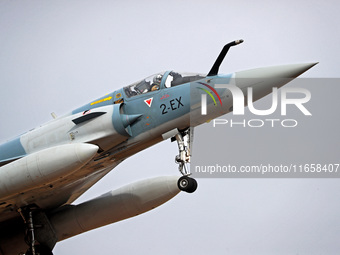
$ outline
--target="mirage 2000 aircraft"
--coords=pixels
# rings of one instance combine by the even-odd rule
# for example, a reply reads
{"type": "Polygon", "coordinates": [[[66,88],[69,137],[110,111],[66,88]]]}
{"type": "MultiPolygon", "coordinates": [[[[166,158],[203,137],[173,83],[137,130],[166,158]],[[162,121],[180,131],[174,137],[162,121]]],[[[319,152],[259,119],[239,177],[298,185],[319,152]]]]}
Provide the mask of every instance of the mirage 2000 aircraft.
{"type": "Polygon", "coordinates": [[[244,41],[238,40],[225,45],[208,74],[188,74],[171,71],[162,72],[115,91],[78,108],[63,116],[57,117],[45,124],[0,145],[0,255],[35,254],[51,254],[54,247],[57,242],[99,227],[141,214],[158,206],[171,199],[181,191],[194,192],[198,183],[190,175],[188,166],[194,127],[214,118],[233,111],[233,98],[230,90],[216,85],[221,84],[233,84],[244,92],[250,87],[253,89],[253,101],[259,99],[272,92],[273,87],[280,87],[312,67],[315,63],[276,66],[237,72],[226,75],[219,74],[219,68],[230,47],[244,41]],[[178,142],[179,153],[175,158],[182,176],[158,177],[133,183],[78,205],[71,205],[75,200],[120,163],[132,155],[166,139],[178,142]],[[202,111],[201,99],[205,94],[206,110],[202,111]],[[275,78],[286,78],[275,82],[275,78]]]}

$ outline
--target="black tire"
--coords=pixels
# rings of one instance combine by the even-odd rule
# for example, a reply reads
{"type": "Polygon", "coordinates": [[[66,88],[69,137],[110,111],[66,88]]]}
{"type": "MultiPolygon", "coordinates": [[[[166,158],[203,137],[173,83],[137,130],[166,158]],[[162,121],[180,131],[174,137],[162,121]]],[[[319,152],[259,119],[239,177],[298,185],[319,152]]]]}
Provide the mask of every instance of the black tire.
{"type": "Polygon", "coordinates": [[[188,193],[192,193],[197,189],[198,185],[196,180],[187,176],[183,176],[180,178],[179,179],[177,184],[179,189],[188,193]]]}

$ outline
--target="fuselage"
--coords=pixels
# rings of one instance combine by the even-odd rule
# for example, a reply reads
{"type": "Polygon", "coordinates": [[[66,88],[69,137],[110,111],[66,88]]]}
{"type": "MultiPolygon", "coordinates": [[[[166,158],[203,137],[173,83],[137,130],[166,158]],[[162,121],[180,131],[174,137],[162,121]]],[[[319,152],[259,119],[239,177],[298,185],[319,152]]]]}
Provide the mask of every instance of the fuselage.
{"type": "MultiPolygon", "coordinates": [[[[29,204],[34,204],[41,208],[47,209],[56,208],[64,204],[70,204],[83,193],[121,162],[130,156],[168,138],[170,134],[199,125],[207,121],[232,111],[233,99],[231,91],[224,88],[217,88],[216,84],[233,84],[245,92],[248,86],[254,87],[254,96],[256,100],[270,93],[273,87],[280,87],[289,81],[268,82],[270,78],[284,78],[293,79],[315,64],[294,65],[257,69],[225,75],[206,76],[198,74],[182,74],[171,71],[159,73],[108,94],[70,112],[5,143],[0,146],[0,172],[8,164],[26,156],[40,152],[52,147],[56,147],[68,144],[92,144],[98,146],[98,151],[92,159],[78,170],[68,174],[63,174],[59,178],[44,182],[39,187],[0,196],[0,222],[9,218],[17,216],[16,209],[29,204]],[[201,102],[202,94],[211,94],[207,99],[207,115],[201,115],[201,102]],[[248,81],[255,78],[256,82],[248,81]]],[[[52,154],[46,154],[50,161],[59,160],[52,154]]]]}

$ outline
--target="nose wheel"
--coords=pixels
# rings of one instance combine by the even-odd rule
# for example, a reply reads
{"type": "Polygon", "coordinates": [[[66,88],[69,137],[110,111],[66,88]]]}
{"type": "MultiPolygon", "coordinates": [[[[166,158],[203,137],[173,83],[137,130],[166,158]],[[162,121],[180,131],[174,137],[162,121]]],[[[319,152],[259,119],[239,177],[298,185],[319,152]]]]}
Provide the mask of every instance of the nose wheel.
{"type": "Polygon", "coordinates": [[[184,176],[180,177],[177,183],[178,187],[181,191],[186,191],[184,192],[192,193],[197,189],[198,185],[196,180],[187,176],[184,176]]]}

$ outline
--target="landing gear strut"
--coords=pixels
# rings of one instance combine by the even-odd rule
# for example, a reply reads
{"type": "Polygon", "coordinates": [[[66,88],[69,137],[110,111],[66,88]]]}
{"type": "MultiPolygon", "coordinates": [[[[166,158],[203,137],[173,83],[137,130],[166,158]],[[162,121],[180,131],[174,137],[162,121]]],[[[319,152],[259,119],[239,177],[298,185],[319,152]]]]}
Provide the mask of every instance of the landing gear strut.
{"type": "Polygon", "coordinates": [[[55,236],[50,234],[50,230],[46,231],[48,223],[46,222],[46,218],[45,214],[37,212],[37,217],[35,218],[33,217],[33,213],[38,209],[32,206],[27,207],[18,209],[18,212],[21,216],[23,220],[26,225],[26,229],[25,240],[29,248],[24,255],[53,255],[52,250],[45,244],[48,244],[53,247],[56,241],[55,238],[55,236]],[[43,237],[50,241],[45,243],[38,242],[36,233],[38,228],[43,229],[43,237]],[[34,222],[34,219],[38,220],[38,222],[34,222]],[[48,242],[53,242],[51,243],[48,242]]]}
{"type": "Polygon", "coordinates": [[[175,137],[176,140],[178,145],[179,153],[175,158],[175,162],[180,165],[179,166],[179,170],[182,175],[183,175],[178,181],[178,188],[183,191],[185,191],[189,193],[193,193],[197,188],[198,185],[196,180],[192,178],[188,177],[191,175],[189,166],[191,153],[190,150],[193,137],[193,128],[189,128],[183,132],[179,132],[175,137]]]}

